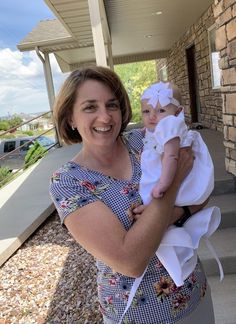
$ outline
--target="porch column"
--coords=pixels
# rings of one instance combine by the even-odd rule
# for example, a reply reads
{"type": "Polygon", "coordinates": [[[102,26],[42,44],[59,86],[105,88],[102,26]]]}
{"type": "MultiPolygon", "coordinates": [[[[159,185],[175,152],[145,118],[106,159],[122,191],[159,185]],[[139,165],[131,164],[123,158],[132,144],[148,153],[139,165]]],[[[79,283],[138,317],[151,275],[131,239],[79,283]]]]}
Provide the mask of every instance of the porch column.
{"type": "Polygon", "coordinates": [[[226,152],[225,159],[226,170],[236,176],[236,0],[215,0],[214,11],[214,15],[216,19],[217,28],[216,33],[216,46],[220,53],[220,62],[219,64],[222,71],[221,88],[223,99],[223,111],[224,143],[226,152]]]}
{"type": "Polygon", "coordinates": [[[111,70],[114,70],[113,58],[112,51],[111,42],[108,42],[107,46],[108,52],[108,64],[111,70]]]}
{"type": "Polygon", "coordinates": [[[52,112],[53,108],[53,106],[55,98],[55,94],[53,81],[50,63],[49,56],[49,54],[48,53],[44,53],[44,58],[41,52],[39,50],[37,46],[35,49],[38,56],[42,62],[43,64],[44,74],[46,83],[47,91],[49,101],[49,105],[52,112]]]}
{"type": "MultiPolygon", "coordinates": [[[[42,63],[43,63],[44,75],[46,83],[48,99],[49,99],[49,104],[51,112],[53,112],[53,107],[55,99],[55,94],[53,80],[52,75],[50,62],[49,55],[50,54],[46,53],[42,54],[39,49],[40,48],[36,47],[35,50],[42,63]]],[[[59,144],[59,146],[62,146],[62,143],[58,134],[59,134],[55,124],[54,122],[55,130],[55,139],[59,144]]],[[[52,117],[53,123],[54,121],[52,117]]]]}
{"type": "Polygon", "coordinates": [[[96,0],[88,0],[90,16],[91,23],[92,29],[93,39],[95,51],[96,61],[97,65],[103,66],[107,67],[106,50],[105,42],[104,37],[103,31],[102,22],[100,11],[99,4],[100,1],[96,0]]]}

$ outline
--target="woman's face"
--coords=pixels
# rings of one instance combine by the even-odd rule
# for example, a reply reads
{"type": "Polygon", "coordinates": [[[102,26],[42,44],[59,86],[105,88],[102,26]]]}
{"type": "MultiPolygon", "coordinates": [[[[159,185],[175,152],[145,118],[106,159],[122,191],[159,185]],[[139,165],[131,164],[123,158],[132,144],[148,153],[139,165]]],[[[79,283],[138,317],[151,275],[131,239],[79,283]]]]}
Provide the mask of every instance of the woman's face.
{"type": "Polygon", "coordinates": [[[73,109],[71,125],[77,128],[82,138],[83,144],[106,146],[113,144],[116,140],[120,132],[122,121],[122,117],[119,102],[108,86],[98,81],[94,80],[87,80],[77,89],[77,97],[73,109]]]}

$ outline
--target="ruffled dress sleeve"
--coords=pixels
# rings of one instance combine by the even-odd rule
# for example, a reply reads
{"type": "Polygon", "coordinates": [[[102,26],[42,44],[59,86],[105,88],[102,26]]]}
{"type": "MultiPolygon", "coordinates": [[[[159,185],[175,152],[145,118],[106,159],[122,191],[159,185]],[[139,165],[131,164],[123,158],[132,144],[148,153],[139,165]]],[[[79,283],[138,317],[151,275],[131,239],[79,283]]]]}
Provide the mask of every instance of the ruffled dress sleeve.
{"type": "Polygon", "coordinates": [[[183,117],[178,115],[179,116],[172,116],[172,115],[162,119],[158,124],[155,130],[154,134],[156,139],[160,146],[162,153],[164,150],[164,145],[170,140],[176,137],[180,137],[180,143],[182,143],[187,135],[188,129],[183,117]]]}

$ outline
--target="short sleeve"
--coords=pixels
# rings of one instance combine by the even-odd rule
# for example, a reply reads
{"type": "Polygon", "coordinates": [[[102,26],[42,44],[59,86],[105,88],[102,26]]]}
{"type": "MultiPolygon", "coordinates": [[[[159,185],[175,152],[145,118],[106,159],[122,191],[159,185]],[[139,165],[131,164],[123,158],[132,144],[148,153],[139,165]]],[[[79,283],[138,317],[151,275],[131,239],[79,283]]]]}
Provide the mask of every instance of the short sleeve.
{"type": "Polygon", "coordinates": [[[88,204],[99,200],[99,197],[95,194],[96,190],[96,185],[88,181],[84,180],[79,180],[73,177],[69,172],[69,170],[61,169],[55,172],[54,172],[50,180],[50,185],[49,189],[50,195],[54,203],[60,217],[61,223],[64,223],[65,217],[77,209],[82,207],[88,204]]]}
{"type": "Polygon", "coordinates": [[[139,128],[135,129],[133,129],[127,132],[125,132],[123,133],[123,137],[124,141],[128,144],[128,146],[132,151],[137,152],[141,152],[141,151],[143,148],[143,140],[145,132],[141,129],[139,128]]]}
{"type": "Polygon", "coordinates": [[[160,145],[164,147],[165,143],[166,143],[170,140],[176,137],[180,137],[180,142],[182,142],[187,133],[188,130],[184,120],[182,117],[174,116],[171,115],[162,119],[158,124],[155,130],[155,137],[160,145]]]}

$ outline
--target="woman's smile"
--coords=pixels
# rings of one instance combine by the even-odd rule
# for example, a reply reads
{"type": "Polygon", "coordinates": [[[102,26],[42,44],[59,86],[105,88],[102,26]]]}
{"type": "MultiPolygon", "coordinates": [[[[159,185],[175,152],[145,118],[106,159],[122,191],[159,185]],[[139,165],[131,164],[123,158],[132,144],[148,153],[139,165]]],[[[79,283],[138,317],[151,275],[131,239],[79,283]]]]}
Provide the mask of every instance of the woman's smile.
{"type": "Polygon", "coordinates": [[[105,133],[109,132],[112,128],[112,126],[109,126],[105,127],[94,127],[94,130],[99,133],[105,133]]]}

